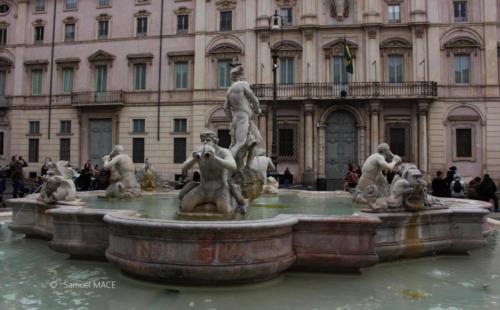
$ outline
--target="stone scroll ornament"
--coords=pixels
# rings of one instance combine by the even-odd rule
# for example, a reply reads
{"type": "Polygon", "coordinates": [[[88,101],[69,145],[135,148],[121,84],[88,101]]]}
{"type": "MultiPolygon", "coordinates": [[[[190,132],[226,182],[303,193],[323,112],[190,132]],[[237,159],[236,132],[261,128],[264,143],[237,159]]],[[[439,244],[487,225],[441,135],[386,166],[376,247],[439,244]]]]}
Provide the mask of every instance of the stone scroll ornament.
{"type": "Polygon", "coordinates": [[[330,11],[331,17],[335,18],[340,21],[349,16],[349,0],[329,0],[330,4],[330,11]]]}
{"type": "Polygon", "coordinates": [[[84,203],[77,199],[76,188],[73,179],[76,173],[71,167],[68,167],[68,161],[60,161],[56,162],[48,162],[47,165],[48,170],[46,175],[42,176],[43,183],[40,190],[40,194],[36,199],[48,204],[84,205],[82,204],[84,203]]]}
{"type": "Polygon", "coordinates": [[[230,177],[237,168],[236,162],[229,150],[218,146],[218,137],[213,131],[205,131],[200,136],[202,144],[194,150],[190,158],[185,161],[183,165],[183,170],[187,171],[197,165],[200,171],[201,178],[200,182],[194,181],[187,184],[179,193],[179,199],[181,200],[180,215],[185,216],[189,216],[198,214],[208,216],[215,214],[230,216],[236,213],[246,213],[247,201],[242,197],[240,187],[232,181],[230,177]]]}
{"type": "Polygon", "coordinates": [[[255,199],[261,194],[263,185],[266,181],[259,172],[252,167],[259,146],[262,142],[262,138],[258,128],[255,123],[256,119],[261,112],[259,101],[253,92],[248,82],[243,80],[243,67],[238,64],[233,67],[231,74],[232,85],[228,89],[224,106],[224,110],[227,118],[231,120],[231,129],[230,127],[231,140],[230,151],[236,162],[237,168],[232,177],[233,181],[240,185],[243,196],[251,200],[255,199]]]}
{"type": "Polygon", "coordinates": [[[377,146],[377,152],[369,156],[362,168],[362,174],[354,194],[353,200],[358,203],[367,204],[372,211],[378,211],[383,212],[388,210],[397,211],[419,211],[425,208],[443,208],[443,204],[437,198],[427,194],[427,184],[422,178],[422,174],[415,164],[409,163],[402,163],[401,158],[390,151],[388,144],[383,143],[377,146]],[[396,171],[396,174],[391,184],[388,183],[383,172],[396,171]]]}
{"type": "Polygon", "coordinates": [[[106,198],[110,198],[129,199],[135,197],[141,196],[141,189],[135,175],[135,167],[130,156],[124,153],[124,148],[120,145],[115,145],[111,153],[103,157],[104,169],[109,170],[111,174],[110,177],[110,184],[106,189],[104,196],[106,198]]]}

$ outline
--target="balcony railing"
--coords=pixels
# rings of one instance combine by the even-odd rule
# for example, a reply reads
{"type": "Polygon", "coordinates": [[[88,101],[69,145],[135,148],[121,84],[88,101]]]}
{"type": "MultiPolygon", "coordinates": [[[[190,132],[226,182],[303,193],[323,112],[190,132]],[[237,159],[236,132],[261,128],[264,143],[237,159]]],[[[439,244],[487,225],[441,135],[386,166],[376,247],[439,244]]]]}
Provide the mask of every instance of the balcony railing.
{"type": "Polygon", "coordinates": [[[118,105],[123,105],[124,101],[124,96],[123,91],[104,91],[102,92],[75,92],[71,94],[71,104],[78,106],[95,106],[118,105]]]}
{"type": "MultiPolygon", "coordinates": [[[[413,82],[392,83],[386,82],[357,82],[336,84],[330,83],[306,83],[284,84],[277,84],[277,97],[281,99],[286,98],[334,98],[338,97],[355,98],[388,97],[388,98],[407,97],[433,97],[437,96],[437,83],[428,81],[417,81],[413,82]]],[[[253,84],[252,88],[257,97],[262,98],[272,98],[273,92],[273,84],[253,84]]]]}

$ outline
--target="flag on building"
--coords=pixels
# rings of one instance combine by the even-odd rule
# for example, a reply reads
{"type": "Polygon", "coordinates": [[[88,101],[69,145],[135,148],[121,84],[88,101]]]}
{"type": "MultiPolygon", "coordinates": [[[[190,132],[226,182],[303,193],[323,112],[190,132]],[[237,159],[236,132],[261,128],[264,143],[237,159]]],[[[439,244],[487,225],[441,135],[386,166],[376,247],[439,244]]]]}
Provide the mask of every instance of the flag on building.
{"type": "Polygon", "coordinates": [[[351,50],[344,37],[344,56],[345,68],[347,73],[353,74],[353,70],[352,57],[351,50]]]}

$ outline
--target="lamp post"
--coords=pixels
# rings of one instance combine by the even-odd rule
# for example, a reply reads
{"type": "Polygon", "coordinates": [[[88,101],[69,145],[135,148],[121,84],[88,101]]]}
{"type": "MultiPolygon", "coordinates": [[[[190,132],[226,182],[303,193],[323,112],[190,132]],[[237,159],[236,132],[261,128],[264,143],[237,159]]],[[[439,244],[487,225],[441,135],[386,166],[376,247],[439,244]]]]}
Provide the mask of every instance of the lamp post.
{"type": "MultiPolygon", "coordinates": [[[[277,117],[277,75],[278,61],[279,57],[278,53],[281,43],[281,41],[275,48],[271,47],[272,64],[273,80],[273,88],[272,111],[272,137],[271,158],[276,168],[273,174],[277,174],[277,163],[278,155],[277,142],[278,138],[277,117]]],[[[283,36],[282,28],[283,22],[283,18],[277,12],[275,9],[275,13],[269,18],[269,32],[280,31],[283,36]]],[[[268,39],[270,40],[271,34],[268,39]]],[[[268,42],[270,46],[270,41],[268,42]]]]}

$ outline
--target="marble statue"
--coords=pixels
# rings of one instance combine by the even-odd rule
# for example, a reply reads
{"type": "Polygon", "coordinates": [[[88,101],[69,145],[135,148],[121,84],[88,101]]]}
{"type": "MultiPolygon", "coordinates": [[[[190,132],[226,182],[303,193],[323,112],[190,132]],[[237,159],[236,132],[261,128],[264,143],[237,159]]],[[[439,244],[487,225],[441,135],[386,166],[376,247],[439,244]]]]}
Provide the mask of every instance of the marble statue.
{"type": "Polygon", "coordinates": [[[423,175],[416,165],[411,163],[400,164],[396,175],[391,184],[389,197],[382,197],[377,199],[374,203],[370,202],[369,204],[370,208],[374,210],[397,209],[407,211],[418,211],[423,209],[426,207],[442,207],[442,203],[437,198],[427,194],[427,183],[423,179],[423,175]]]}
{"type": "Polygon", "coordinates": [[[246,165],[250,164],[256,154],[256,149],[262,141],[261,135],[256,125],[252,120],[261,113],[259,101],[251,89],[250,84],[242,79],[243,71],[243,67],[240,64],[231,70],[231,80],[233,83],[229,89],[228,89],[224,105],[224,110],[227,116],[231,121],[231,126],[230,130],[232,139],[230,149],[232,155],[236,161],[238,170],[240,170],[246,165]]]}
{"type": "Polygon", "coordinates": [[[254,157],[250,165],[251,168],[259,172],[261,176],[262,180],[264,180],[264,187],[267,183],[267,172],[269,171],[273,171],[276,169],[270,157],[265,156],[265,151],[263,150],[259,150],[259,155],[254,157]]]}
{"type": "Polygon", "coordinates": [[[198,165],[201,176],[201,182],[190,182],[183,188],[179,194],[179,198],[181,201],[181,213],[211,213],[227,215],[231,215],[237,212],[241,213],[245,213],[247,204],[241,194],[239,186],[230,180],[230,176],[237,168],[236,162],[229,150],[218,146],[218,139],[216,134],[211,131],[206,131],[200,135],[202,145],[195,149],[190,158],[185,161],[182,167],[183,171],[188,171],[196,165],[198,165]]]}
{"type": "Polygon", "coordinates": [[[279,184],[277,180],[273,177],[268,177],[267,180],[266,185],[263,186],[263,194],[268,195],[278,195],[279,193],[279,184]]]}
{"type": "Polygon", "coordinates": [[[45,164],[47,171],[45,175],[41,177],[44,182],[40,190],[40,194],[37,199],[40,201],[50,204],[58,203],[61,204],[71,204],[77,202],[76,189],[73,179],[76,172],[68,166],[68,161],[60,161],[56,163],[48,161],[45,164]]]}
{"type": "Polygon", "coordinates": [[[127,199],[140,196],[141,195],[140,186],[137,181],[135,175],[135,168],[132,159],[128,155],[124,153],[124,148],[120,145],[115,145],[110,154],[103,157],[103,167],[111,172],[110,180],[110,184],[106,189],[104,197],[109,198],[114,198],[127,199]]]}
{"type": "Polygon", "coordinates": [[[151,168],[151,164],[148,159],[145,159],[145,164],[141,186],[143,190],[148,191],[155,191],[156,187],[154,174],[151,168]]]}
{"type": "Polygon", "coordinates": [[[362,173],[355,190],[354,197],[354,201],[360,203],[369,203],[380,197],[388,197],[390,194],[390,189],[389,184],[383,174],[384,171],[391,171],[402,161],[400,157],[391,153],[388,143],[382,143],[377,146],[377,152],[369,156],[362,167],[362,173]]]}
{"type": "Polygon", "coordinates": [[[331,17],[335,18],[340,21],[349,16],[349,0],[329,0],[330,4],[330,11],[331,17]]]}

